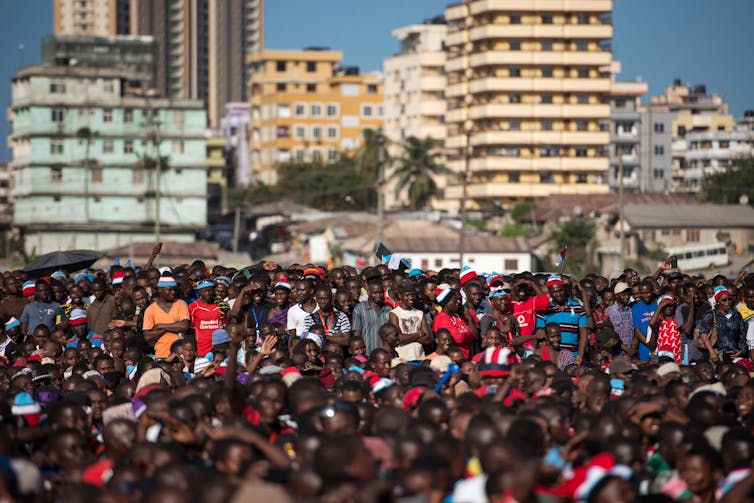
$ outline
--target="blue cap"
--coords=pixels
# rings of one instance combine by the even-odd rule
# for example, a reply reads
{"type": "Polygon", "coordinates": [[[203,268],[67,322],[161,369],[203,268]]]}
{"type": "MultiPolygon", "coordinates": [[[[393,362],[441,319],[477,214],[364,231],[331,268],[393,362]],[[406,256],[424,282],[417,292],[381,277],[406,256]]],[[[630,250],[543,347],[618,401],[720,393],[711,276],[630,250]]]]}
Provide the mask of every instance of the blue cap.
{"type": "Polygon", "coordinates": [[[209,280],[204,280],[200,282],[199,283],[196,288],[198,290],[215,286],[215,283],[209,280]]]}

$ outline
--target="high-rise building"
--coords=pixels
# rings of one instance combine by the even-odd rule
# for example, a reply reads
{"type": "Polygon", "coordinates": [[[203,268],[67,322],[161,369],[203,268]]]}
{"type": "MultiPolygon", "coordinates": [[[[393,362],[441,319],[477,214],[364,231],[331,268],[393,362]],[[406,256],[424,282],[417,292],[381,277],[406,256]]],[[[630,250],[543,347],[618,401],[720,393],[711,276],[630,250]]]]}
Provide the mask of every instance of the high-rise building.
{"type": "Polygon", "coordinates": [[[687,155],[689,144],[686,136],[691,133],[719,132],[732,132],[736,120],[728,112],[728,106],[721,96],[716,94],[708,94],[705,85],[692,86],[682,83],[680,79],[676,79],[673,84],[667,87],[662,95],[652,96],[651,105],[665,107],[671,112],[676,113],[672,126],[672,190],[676,192],[695,192],[699,190],[700,172],[693,170],[689,172],[689,166],[687,155]]]}
{"type": "Polygon", "coordinates": [[[41,253],[62,249],[88,248],[105,249],[139,241],[154,241],[155,223],[160,222],[161,236],[171,241],[193,241],[195,229],[206,226],[207,214],[206,113],[199,100],[139,97],[124,92],[125,71],[119,69],[40,65],[20,68],[13,78],[10,112],[12,131],[8,139],[12,152],[14,222],[23,232],[27,249],[41,253]],[[159,157],[164,160],[157,169],[159,157]]]}
{"type": "MultiPolygon", "coordinates": [[[[607,0],[467,0],[447,7],[445,13],[449,26],[447,40],[447,134],[448,166],[466,175],[469,207],[507,206],[520,200],[543,197],[553,194],[592,194],[608,192],[610,95],[611,77],[612,0],[607,0]]],[[[463,185],[447,186],[444,197],[455,199],[463,198],[463,185]]]]}
{"type": "Polygon", "coordinates": [[[276,183],[275,164],[293,161],[330,162],[336,160],[341,152],[354,151],[360,147],[364,129],[377,129],[383,126],[384,110],[382,74],[376,73],[362,75],[355,67],[340,68],[343,53],[319,48],[312,48],[299,51],[267,50],[248,57],[255,69],[251,82],[251,109],[249,146],[251,175],[266,183],[276,183]]]}
{"type": "Polygon", "coordinates": [[[677,114],[664,105],[641,105],[639,109],[640,117],[640,143],[639,147],[640,167],[640,192],[669,192],[672,188],[672,158],[671,154],[673,145],[673,123],[677,114]]]}
{"type": "Polygon", "coordinates": [[[130,22],[133,35],[154,35],[157,44],[158,84],[166,95],[203,100],[207,104],[209,123],[212,128],[217,128],[226,103],[248,100],[248,86],[251,70],[247,63],[247,56],[263,49],[263,0],[131,0],[130,22]]]}
{"type": "MultiPolygon", "coordinates": [[[[444,46],[447,30],[447,25],[442,17],[419,24],[411,25],[394,30],[391,34],[400,41],[400,52],[384,60],[385,92],[385,115],[384,134],[391,141],[389,149],[392,156],[400,156],[400,145],[407,137],[434,138],[442,146],[446,136],[444,117],[446,111],[445,98],[446,79],[444,66],[446,60],[444,46]]],[[[398,206],[405,202],[405,194],[400,194],[396,198],[394,189],[395,177],[389,177],[385,203],[388,208],[398,206]]],[[[435,180],[441,186],[445,185],[444,175],[441,180],[435,180]]]]}
{"type": "Polygon", "coordinates": [[[130,24],[129,0],[54,0],[53,4],[54,14],[54,34],[59,35],[79,35],[108,36],[129,34],[130,24]]]}

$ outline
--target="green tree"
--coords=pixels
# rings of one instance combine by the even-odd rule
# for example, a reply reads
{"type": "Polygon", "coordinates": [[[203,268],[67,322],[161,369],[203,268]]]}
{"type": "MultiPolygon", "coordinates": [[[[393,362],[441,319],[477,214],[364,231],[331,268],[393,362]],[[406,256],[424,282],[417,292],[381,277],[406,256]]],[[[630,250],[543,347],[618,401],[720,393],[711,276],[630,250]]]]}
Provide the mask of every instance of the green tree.
{"type": "Polygon", "coordinates": [[[431,138],[420,139],[412,136],[407,138],[402,145],[402,155],[395,160],[395,167],[391,177],[396,177],[395,194],[397,198],[403,190],[407,190],[409,205],[414,209],[421,209],[426,208],[433,198],[442,197],[442,192],[435,183],[435,176],[452,173],[450,169],[439,163],[441,143],[431,138]]]}
{"type": "Polygon", "coordinates": [[[384,145],[380,146],[380,138],[381,132],[373,129],[364,129],[362,133],[363,137],[361,146],[356,153],[356,165],[359,171],[365,175],[372,177],[376,180],[379,172],[379,156],[380,148],[383,148],[384,162],[389,163],[387,156],[387,152],[384,145]]]}
{"type": "Polygon", "coordinates": [[[589,270],[591,261],[588,252],[588,247],[594,236],[594,223],[581,217],[571,219],[565,222],[559,227],[551,232],[550,236],[551,248],[551,253],[559,253],[566,246],[568,247],[566,267],[569,273],[583,276],[589,270]]]}
{"type": "Polygon", "coordinates": [[[705,177],[702,182],[702,198],[706,201],[725,204],[736,204],[742,196],[746,195],[750,205],[754,205],[754,161],[754,157],[748,157],[735,160],[729,169],[705,177]]]}

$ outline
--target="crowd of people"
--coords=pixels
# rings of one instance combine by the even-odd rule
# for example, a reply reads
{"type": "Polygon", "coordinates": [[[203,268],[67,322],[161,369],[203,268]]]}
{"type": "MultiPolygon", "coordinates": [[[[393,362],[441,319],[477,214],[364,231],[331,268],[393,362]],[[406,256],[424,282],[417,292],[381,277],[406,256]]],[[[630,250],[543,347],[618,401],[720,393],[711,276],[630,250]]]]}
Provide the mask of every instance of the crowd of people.
{"type": "Polygon", "coordinates": [[[754,501],[754,275],[743,272],[736,278],[692,276],[672,268],[669,260],[647,278],[628,268],[609,279],[592,273],[579,280],[564,274],[484,274],[469,267],[436,271],[412,269],[394,261],[362,269],[262,262],[239,270],[197,262],[161,268],[112,267],[33,279],[19,270],[0,274],[0,420],[0,500],[5,501],[117,502],[364,501],[492,503],[585,501],[599,503],[684,501],[705,503],[754,501]]]}

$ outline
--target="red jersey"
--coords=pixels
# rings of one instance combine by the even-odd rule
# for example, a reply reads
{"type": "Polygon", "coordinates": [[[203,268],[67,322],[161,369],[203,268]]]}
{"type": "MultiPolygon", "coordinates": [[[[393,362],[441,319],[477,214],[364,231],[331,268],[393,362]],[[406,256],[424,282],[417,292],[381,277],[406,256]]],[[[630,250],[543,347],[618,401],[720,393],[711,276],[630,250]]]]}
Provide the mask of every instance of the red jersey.
{"type": "Polygon", "coordinates": [[[220,307],[215,304],[208,304],[204,303],[199,299],[189,305],[189,312],[191,321],[191,325],[194,329],[197,343],[197,356],[203,356],[210,352],[212,347],[212,334],[215,330],[223,328],[226,322],[225,317],[220,307]]]}
{"type": "Polygon", "coordinates": [[[445,328],[449,331],[454,342],[460,348],[465,359],[469,359],[471,347],[474,337],[469,328],[460,316],[454,315],[449,315],[443,312],[439,312],[435,318],[432,327],[434,334],[441,328],[445,328]]]}
{"type": "Polygon", "coordinates": [[[533,334],[536,326],[536,313],[549,307],[550,305],[550,298],[545,294],[529,298],[524,301],[511,301],[511,311],[515,318],[519,326],[519,336],[529,336],[533,334]]]}

